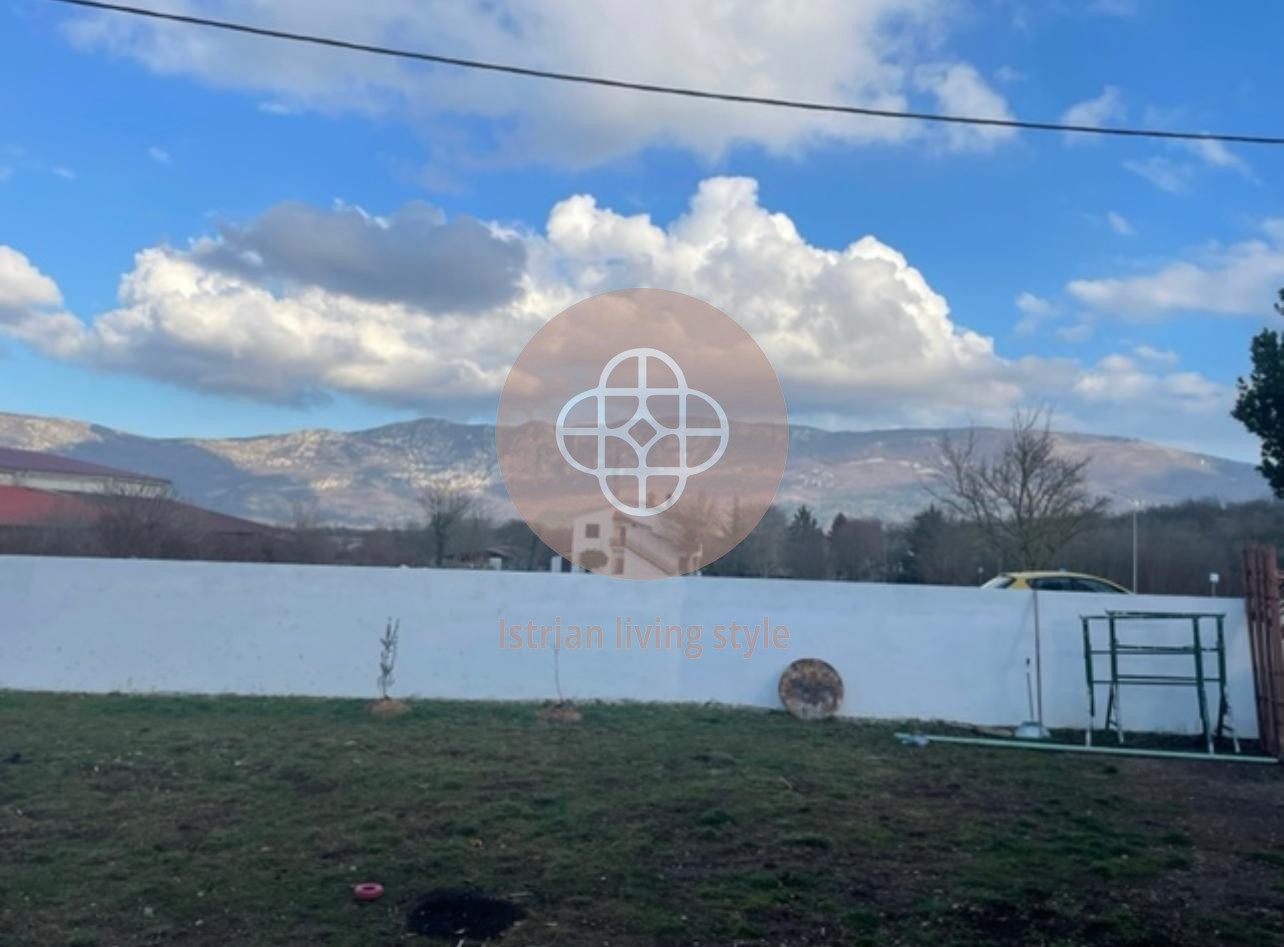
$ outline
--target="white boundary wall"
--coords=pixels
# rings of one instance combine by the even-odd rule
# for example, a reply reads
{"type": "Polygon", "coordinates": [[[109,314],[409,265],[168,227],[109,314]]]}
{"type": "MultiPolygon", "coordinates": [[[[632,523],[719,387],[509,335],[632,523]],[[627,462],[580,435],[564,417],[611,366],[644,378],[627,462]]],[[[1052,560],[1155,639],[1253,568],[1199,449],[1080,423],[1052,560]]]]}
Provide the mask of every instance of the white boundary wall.
{"type": "MultiPolygon", "coordinates": [[[[775,707],[778,676],[793,659],[818,656],[834,665],[846,681],[844,714],[856,717],[940,719],[978,724],[1012,724],[1027,718],[1025,667],[1034,654],[1032,593],[968,588],[693,577],[648,581],[617,580],[596,575],[26,557],[0,557],[0,688],[92,692],[181,692],[368,697],[375,694],[379,636],[388,617],[400,618],[402,639],[393,694],[407,697],[536,700],[554,696],[552,649],[501,647],[501,620],[511,625],[602,625],[602,647],[574,647],[568,639],[558,654],[562,689],[568,698],[714,702],[775,707]],[[700,626],[701,655],[689,658],[681,647],[617,647],[616,618],[645,626],[658,618],[663,625],[700,626]],[[787,647],[746,651],[716,646],[717,625],[762,625],[788,627],[787,647]]],[[[1040,593],[1044,718],[1049,726],[1083,726],[1087,712],[1079,614],[1112,608],[1225,612],[1231,699],[1240,736],[1255,735],[1251,669],[1242,599],[1040,593]]],[[[1123,692],[1124,722],[1127,728],[1192,732],[1198,728],[1193,689],[1138,687],[1123,692]]]]}

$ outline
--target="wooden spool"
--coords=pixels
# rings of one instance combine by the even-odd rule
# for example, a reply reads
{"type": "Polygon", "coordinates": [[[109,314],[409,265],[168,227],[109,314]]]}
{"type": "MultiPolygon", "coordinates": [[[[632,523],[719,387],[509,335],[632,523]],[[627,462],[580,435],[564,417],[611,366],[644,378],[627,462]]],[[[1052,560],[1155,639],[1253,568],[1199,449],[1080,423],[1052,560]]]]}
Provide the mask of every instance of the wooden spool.
{"type": "Polygon", "coordinates": [[[835,668],[823,660],[810,658],[793,661],[779,679],[778,692],[782,704],[791,715],[801,720],[822,720],[833,716],[841,704],[844,694],[843,682],[835,668]]]}

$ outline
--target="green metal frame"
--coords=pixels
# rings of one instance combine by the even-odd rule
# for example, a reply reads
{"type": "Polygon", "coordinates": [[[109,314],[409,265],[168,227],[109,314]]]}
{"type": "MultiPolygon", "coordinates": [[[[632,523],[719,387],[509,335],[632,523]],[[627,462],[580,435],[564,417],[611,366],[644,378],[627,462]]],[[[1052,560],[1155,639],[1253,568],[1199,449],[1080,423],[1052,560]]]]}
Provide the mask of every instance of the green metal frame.
{"type": "Polygon", "coordinates": [[[1160,686],[1186,686],[1195,688],[1202,731],[1208,754],[1214,754],[1214,737],[1231,736],[1235,754],[1240,752],[1227,692],[1224,613],[1108,611],[1103,615],[1081,615],[1085,672],[1088,695],[1088,723],[1085,733],[1085,746],[1091,746],[1096,713],[1096,686],[1108,687],[1104,726],[1106,730],[1114,728],[1119,745],[1126,742],[1120,714],[1120,689],[1129,685],[1160,686]],[[1119,640],[1119,624],[1175,620],[1190,621],[1191,643],[1154,645],[1119,640]],[[1121,668],[1121,659],[1158,656],[1187,657],[1193,661],[1193,674],[1129,673],[1121,668]],[[1218,687],[1218,713],[1215,731],[1210,725],[1207,688],[1211,683],[1218,687]],[[1095,622],[1104,623],[1108,634],[1107,648],[1094,648],[1092,637],[1095,622]],[[1215,625],[1215,645],[1205,645],[1201,621],[1212,621],[1215,625]],[[1109,677],[1095,677],[1097,657],[1108,657],[1109,677]],[[1216,655],[1216,675],[1209,675],[1205,663],[1208,654],[1216,655]]]}

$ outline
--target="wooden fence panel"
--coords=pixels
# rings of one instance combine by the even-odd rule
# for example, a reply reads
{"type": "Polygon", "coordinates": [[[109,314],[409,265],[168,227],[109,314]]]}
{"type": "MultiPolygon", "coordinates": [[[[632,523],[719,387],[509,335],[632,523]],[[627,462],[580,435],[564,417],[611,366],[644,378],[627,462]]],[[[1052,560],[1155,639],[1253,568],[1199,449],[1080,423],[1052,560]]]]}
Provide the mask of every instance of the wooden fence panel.
{"type": "Polygon", "coordinates": [[[1284,728],[1284,630],[1280,608],[1280,584],[1275,547],[1253,544],[1244,547],[1245,606],[1252,658],[1258,727],[1263,750],[1284,761],[1284,747],[1281,732],[1284,728]]]}

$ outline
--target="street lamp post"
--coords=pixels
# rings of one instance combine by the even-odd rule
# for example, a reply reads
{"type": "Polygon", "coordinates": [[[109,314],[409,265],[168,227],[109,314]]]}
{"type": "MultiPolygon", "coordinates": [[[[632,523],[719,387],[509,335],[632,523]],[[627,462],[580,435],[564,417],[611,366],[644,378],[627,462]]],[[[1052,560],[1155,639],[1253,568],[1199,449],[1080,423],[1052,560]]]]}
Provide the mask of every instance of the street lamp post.
{"type": "Polygon", "coordinates": [[[1138,519],[1139,503],[1134,499],[1132,514],[1132,579],[1131,586],[1134,593],[1138,593],[1138,519]]]}
{"type": "Polygon", "coordinates": [[[1132,506],[1132,579],[1131,588],[1134,593],[1138,593],[1139,565],[1139,545],[1138,514],[1143,503],[1136,498],[1116,491],[1105,491],[1115,496],[1128,501],[1132,506]]]}

